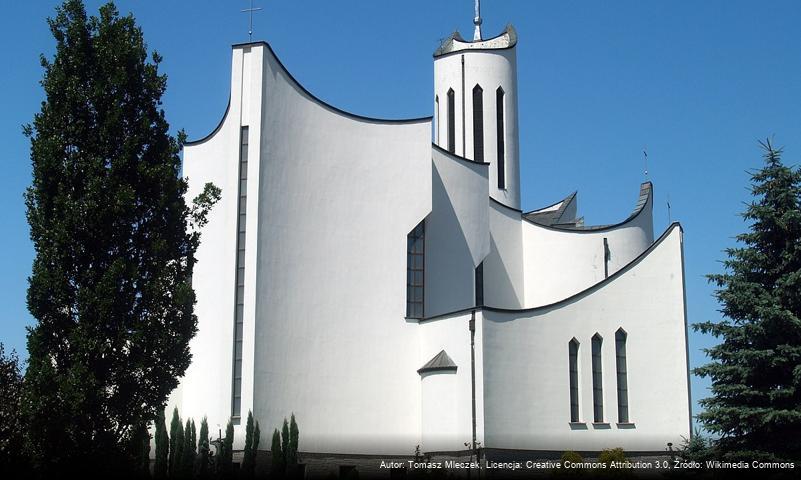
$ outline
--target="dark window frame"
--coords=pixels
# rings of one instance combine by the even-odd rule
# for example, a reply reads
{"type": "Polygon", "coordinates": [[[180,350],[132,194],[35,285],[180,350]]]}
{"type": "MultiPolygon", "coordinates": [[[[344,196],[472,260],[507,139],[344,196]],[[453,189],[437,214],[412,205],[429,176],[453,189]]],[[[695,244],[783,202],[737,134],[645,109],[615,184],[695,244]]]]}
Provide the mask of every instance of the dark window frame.
{"type": "Polygon", "coordinates": [[[423,318],[425,313],[424,309],[425,295],[425,220],[422,220],[407,236],[407,281],[406,318],[423,318]]]}
{"type": "Polygon", "coordinates": [[[447,91],[447,110],[448,108],[447,129],[448,151],[451,153],[455,153],[456,138],[455,137],[455,93],[452,88],[447,91]]]}
{"type": "Polygon", "coordinates": [[[620,327],[615,334],[616,352],[617,393],[618,407],[618,423],[630,423],[629,414],[627,370],[626,345],[628,333],[620,327]]]}
{"type": "Polygon", "coordinates": [[[473,107],[473,139],[474,161],[484,163],[484,141],[483,118],[483,90],[479,84],[476,84],[473,89],[472,95],[473,107]]]}
{"type": "Polygon", "coordinates": [[[592,374],[593,396],[593,421],[596,423],[604,423],[603,389],[602,356],[603,337],[596,333],[592,338],[591,346],[592,354],[592,374]]]}
{"type": "Polygon", "coordinates": [[[496,134],[497,138],[497,183],[499,189],[506,189],[505,174],[505,127],[504,123],[505,109],[505,92],[501,86],[496,91],[496,126],[497,130],[496,134]]]}
{"type": "Polygon", "coordinates": [[[569,369],[570,415],[570,421],[574,423],[580,422],[580,413],[579,404],[580,400],[579,393],[579,377],[578,373],[579,353],[580,344],[574,337],[569,343],[569,369]]]}

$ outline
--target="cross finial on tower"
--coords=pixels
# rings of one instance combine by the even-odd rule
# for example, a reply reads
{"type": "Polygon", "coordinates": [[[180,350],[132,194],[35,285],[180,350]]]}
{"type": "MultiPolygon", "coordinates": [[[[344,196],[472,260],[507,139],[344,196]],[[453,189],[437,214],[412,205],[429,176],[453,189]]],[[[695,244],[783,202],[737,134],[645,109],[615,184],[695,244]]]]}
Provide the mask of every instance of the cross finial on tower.
{"type": "Polygon", "coordinates": [[[253,25],[253,12],[263,10],[259,7],[254,8],[253,4],[253,0],[250,0],[250,8],[241,10],[243,12],[249,13],[249,32],[248,30],[249,37],[249,41],[252,41],[253,25]]]}
{"type": "Polygon", "coordinates": [[[480,13],[480,0],[475,0],[475,12],[474,23],[475,27],[474,32],[474,36],[473,41],[479,41],[482,39],[481,28],[482,21],[480,13]]]}

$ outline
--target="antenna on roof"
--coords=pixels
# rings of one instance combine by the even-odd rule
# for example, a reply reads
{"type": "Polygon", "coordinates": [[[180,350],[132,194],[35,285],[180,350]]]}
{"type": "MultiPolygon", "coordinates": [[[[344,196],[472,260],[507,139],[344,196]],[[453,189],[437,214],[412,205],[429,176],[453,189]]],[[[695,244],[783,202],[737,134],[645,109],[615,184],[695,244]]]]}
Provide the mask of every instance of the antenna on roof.
{"type": "Polygon", "coordinates": [[[643,147],[643,151],[645,170],[645,176],[647,180],[648,174],[648,160],[647,147],[645,146],[643,147]]]}
{"type": "Polygon", "coordinates": [[[253,0],[250,0],[250,8],[241,10],[241,12],[245,13],[249,13],[249,32],[248,30],[249,37],[249,41],[252,42],[253,24],[253,12],[263,10],[259,7],[254,8],[253,4],[253,0]]]}
{"type": "Polygon", "coordinates": [[[667,195],[667,209],[668,213],[669,221],[668,225],[672,224],[671,210],[671,206],[670,202],[669,193],[667,195]]]}
{"type": "Polygon", "coordinates": [[[475,0],[475,15],[473,23],[475,24],[474,35],[473,41],[479,41],[482,39],[481,28],[482,20],[480,14],[480,0],[475,0]]]}

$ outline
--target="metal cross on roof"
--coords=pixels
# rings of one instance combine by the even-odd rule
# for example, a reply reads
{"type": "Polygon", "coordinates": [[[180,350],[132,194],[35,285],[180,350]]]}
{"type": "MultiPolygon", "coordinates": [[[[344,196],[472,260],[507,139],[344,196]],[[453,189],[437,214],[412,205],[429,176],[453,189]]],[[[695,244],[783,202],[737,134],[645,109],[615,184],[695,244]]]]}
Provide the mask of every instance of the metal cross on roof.
{"type": "Polygon", "coordinates": [[[262,7],[256,7],[254,8],[253,4],[253,0],[250,0],[250,8],[244,9],[240,11],[244,13],[249,13],[249,32],[248,30],[249,37],[249,41],[252,41],[253,25],[253,12],[262,10],[262,7]]]}

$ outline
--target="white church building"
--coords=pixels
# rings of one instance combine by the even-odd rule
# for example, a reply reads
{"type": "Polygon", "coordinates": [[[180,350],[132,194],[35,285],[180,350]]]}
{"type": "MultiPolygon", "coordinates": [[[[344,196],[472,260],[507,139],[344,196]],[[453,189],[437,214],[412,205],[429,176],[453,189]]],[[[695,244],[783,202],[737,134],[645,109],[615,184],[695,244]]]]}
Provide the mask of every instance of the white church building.
{"type": "Polygon", "coordinates": [[[301,429],[300,451],[371,455],[412,455],[418,444],[423,452],[459,452],[474,440],[487,449],[594,452],[619,446],[629,452],[662,452],[691,435],[682,228],[677,222],[654,234],[652,184],[632,185],[633,212],[617,224],[589,226],[578,215],[576,193],[548,206],[525,212],[521,203],[516,34],[511,26],[494,38],[482,39],[478,15],[472,42],[455,33],[434,52],[433,117],[387,121],[346,112],[315,97],[293,78],[267,43],[256,42],[232,46],[230,103],[218,127],[205,138],[184,145],[184,169],[193,199],[208,181],[222,188],[222,198],[212,211],[198,251],[193,283],[197,296],[198,333],[191,343],[193,362],[170,400],[184,418],[208,416],[212,433],[234,418],[237,450],[243,447],[245,416],[251,410],[262,426],[261,449],[269,449],[271,431],[294,411],[301,429]]]}

